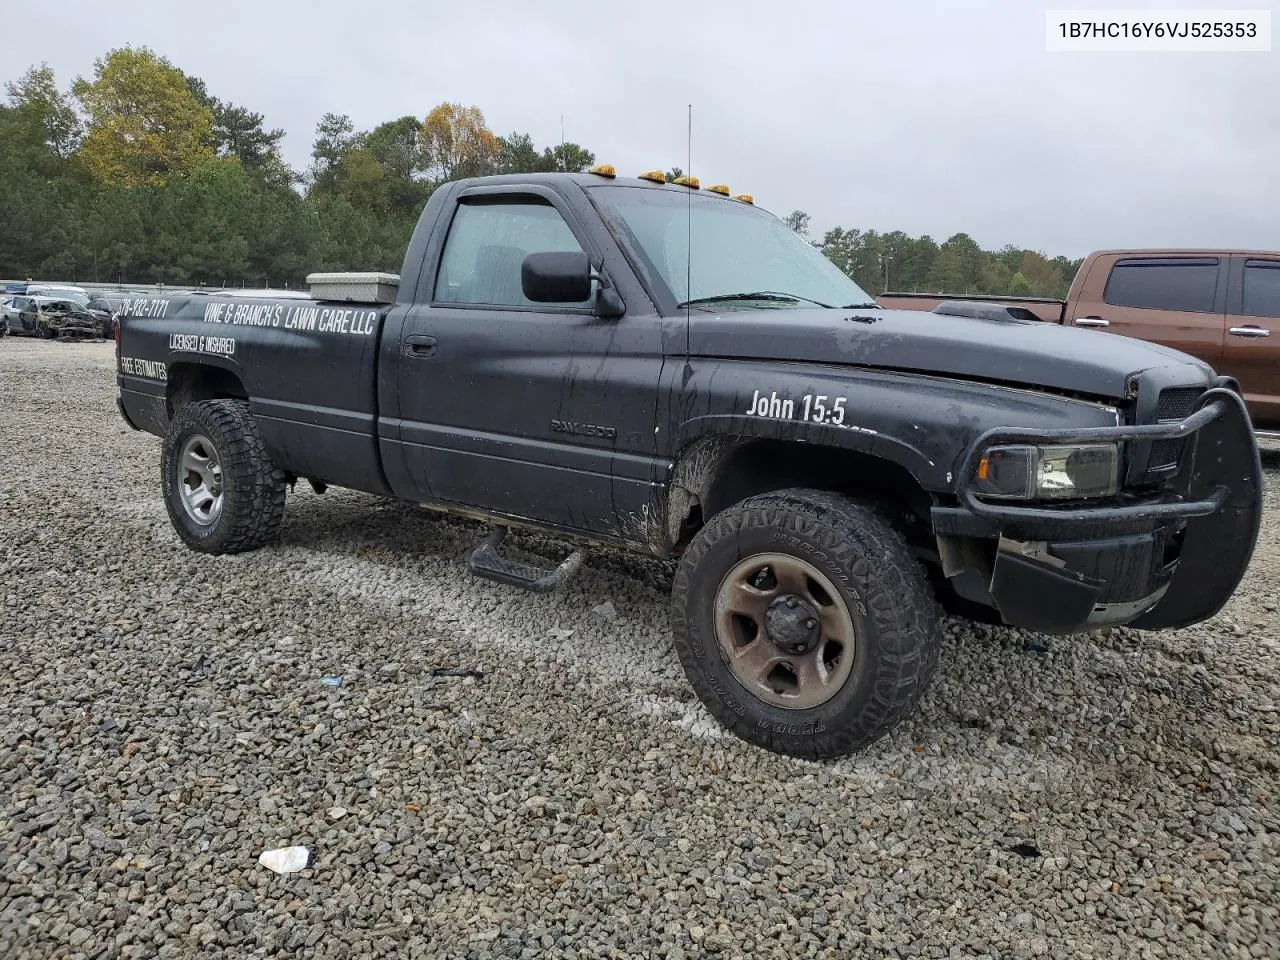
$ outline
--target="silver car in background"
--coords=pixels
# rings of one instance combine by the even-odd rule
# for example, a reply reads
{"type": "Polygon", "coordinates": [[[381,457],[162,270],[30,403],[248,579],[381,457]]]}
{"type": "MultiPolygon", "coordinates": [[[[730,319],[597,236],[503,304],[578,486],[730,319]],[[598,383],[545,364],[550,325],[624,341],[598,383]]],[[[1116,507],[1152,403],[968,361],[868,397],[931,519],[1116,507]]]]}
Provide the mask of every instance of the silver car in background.
{"type": "Polygon", "coordinates": [[[91,294],[82,287],[67,284],[45,283],[29,283],[25,292],[27,296],[36,297],[44,297],[76,302],[80,307],[86,307],[91,298],[91,294]]]}

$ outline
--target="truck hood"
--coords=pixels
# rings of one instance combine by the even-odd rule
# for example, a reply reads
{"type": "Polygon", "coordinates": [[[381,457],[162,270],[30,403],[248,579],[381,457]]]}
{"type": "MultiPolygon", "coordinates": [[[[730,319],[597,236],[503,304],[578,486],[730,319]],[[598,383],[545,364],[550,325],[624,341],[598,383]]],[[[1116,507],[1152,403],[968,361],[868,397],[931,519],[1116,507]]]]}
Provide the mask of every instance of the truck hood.
{"type": "Polygon", "coordinates": [[[993,320],[890,309],[803,309],[738,310],[710,313],[694,311],[690,321],[690,354],[695,356],[793,361],[857,366],[1006,383],[1116,399],[1124,398],[1126,382],[1131,376],[1154,367],[1172,368],[1169,382],[1202,384],[1214,375],[1210,367],[1193,356],[1163,346],[1110,333],[1046,323],[993,320]]]}

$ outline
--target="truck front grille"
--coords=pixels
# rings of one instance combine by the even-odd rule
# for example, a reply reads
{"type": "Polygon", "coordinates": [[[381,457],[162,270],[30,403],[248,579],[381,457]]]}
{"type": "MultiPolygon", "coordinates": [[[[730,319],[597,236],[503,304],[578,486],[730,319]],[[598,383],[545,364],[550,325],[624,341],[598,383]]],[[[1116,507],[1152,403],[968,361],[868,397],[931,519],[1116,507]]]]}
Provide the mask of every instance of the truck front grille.
{"type": "MultiPolygon", "coordinates": [[[[1179,422],[1191,414],[1204,388],[1169,388],[1160,394],[1157,404],[1156,422],[1161,423],[1179,422]]],[[[1147,470],[1162,470],[1177,466],[1181,456],[1185,441],[1181,439],[1168,439],[1153,442],[1148,460],[1147,470]]]]}
{"type": "Polygon", "coordinates": [[[1178,422],[1190,415],[1194,411],[1195,404],[1203,392],[1203,388],[1197,387],[1190,388],[1175,388],[1166,390],[1161,393],[1158,401],[1156,415],[1157,422],[1178,422]]]}

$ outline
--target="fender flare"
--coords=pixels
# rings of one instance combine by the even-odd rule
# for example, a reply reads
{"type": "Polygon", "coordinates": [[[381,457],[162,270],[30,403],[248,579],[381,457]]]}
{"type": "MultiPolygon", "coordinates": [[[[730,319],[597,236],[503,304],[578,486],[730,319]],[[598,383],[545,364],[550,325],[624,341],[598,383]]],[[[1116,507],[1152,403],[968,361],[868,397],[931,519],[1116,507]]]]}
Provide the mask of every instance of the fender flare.
{"type": "Polygon", "coordinates": [[[670,464],[660,511],[662,522],[654,533],[666,540],[658,549],[679,543],[686,522],[694,506],[704,506],[708,492],[721,475],[725,462],[737,452],[757,441],[774,441],[791,444],[802,444],[815,450],[823,448],[864,455],[895,465],[909,475],[925,494],[943,492],[927,485],[922,475],[938,469],[921,452],[907,444],[875,431],[846,429],[827,425],[768,420],[738,415],[709,415],[684,421],[677,432],[678,452],[670,464]]]}
{"type": "Polygon", "coordinates": [[[689,445],[709,437],[732,438],[738,441],[765,439],[835,448],[862,453],[895,463],[911,474],[924,489],[947,493],[946,488],[929,483],[929,479],[938,472],[939,466],[916,447],[900,439],[881,432],[858,426],[839,426],[790,420],[776,420],[739,414],[710,414],[685,420],[676,431],[677,449],[683,454],[689,445]]]}

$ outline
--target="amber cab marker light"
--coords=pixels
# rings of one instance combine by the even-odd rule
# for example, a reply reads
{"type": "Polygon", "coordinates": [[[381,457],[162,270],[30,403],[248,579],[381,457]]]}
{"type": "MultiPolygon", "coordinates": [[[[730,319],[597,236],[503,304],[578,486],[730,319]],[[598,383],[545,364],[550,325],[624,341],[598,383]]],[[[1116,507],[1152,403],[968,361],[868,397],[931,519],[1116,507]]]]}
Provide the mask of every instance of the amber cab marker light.
{"type": "Polygon", "coordinates": [[[752,195],[746,194],[739,194],[734,197],[734,199],[747,204],[753,204],[753,199],[752,195]]]}
{"type": "Polygon", "coordinates": [[[700,184],[698,178],[691,176],[682,176],[674,180],[673,183],[695,189],[699,189],[700,184]]]}
{"type": "Polygon", "coordinates": [[[652,170],[640,174],[638,178],[659,183],[666,183],[666,178],[664,173],[659,170],[652,170]]]}
{"type": "Polygon", "coordinates": [[[595,175],[610,178],[616,178],[616,168],[611,164],[606,163],[592,167],[588,172],[595,175]]]}
{"type": "Polygon", "coordinates": [[[713,192],[721,195],[728,196],[730,195],[730,190],[728,186],[724,184],[715,184],[717,185],[712,185],[706,188],[709,192],[713,192]]]}

